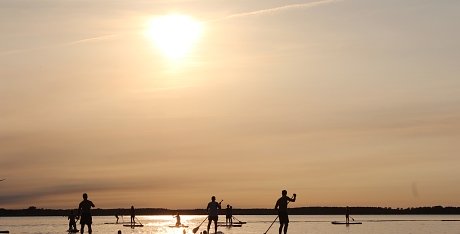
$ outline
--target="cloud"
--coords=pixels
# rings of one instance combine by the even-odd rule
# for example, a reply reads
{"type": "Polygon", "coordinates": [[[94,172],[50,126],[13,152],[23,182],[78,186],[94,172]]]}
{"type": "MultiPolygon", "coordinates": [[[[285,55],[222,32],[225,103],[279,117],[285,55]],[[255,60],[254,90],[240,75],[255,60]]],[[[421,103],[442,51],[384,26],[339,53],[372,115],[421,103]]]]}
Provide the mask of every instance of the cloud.
{"type": "MultiPolygon", "coordinates": [[[[185,189],[188,185],[187,183],[179,180],[175,181],[168,180],[164,178],[160,179],[156,178],[147,180],[123,179],[109,179],[92,181],[84,180],[78,182],[72,181],[56,183],[55,185],[45,186],[38,186],[30,185],[29,188],[19,189],[13,189],[7,192],[3,192],[0,196],[0,207],[9,207],[22,204],[40,205],[41,206],[45,205],[49,207],[55,206],[53,200],[59,200],[60,202],[58,206],[62,206],[64,201],[61,199],[71,200],[76,197],[73,195],[80,195],[84,192],[90,192],[92,196],[112,194],[110,197],[103,197],[108,200],[113,199],[123,199],[123,196],[118,194],[128,191],[132,191],[134,198],[139,191],[148,191],[153,188],[157,189],[168,190],[180,187],[185,189]]],[[[68,206],[71,204],[67,203],[64,205],[68,206]]],[[[76,196],[79,199],[80,197],[76,196]]]]}
{"type": "Polygon", "coordinates": [[[344,0],[320,0],[318,1],[303,3],[293,4],[277,7],[259,10],[247,12],[238,13],[230,15],[227,16],[216,20],[217,21],[230,19],[244,17],[260,15],[268,14],[277,12],[282,11],[295,9],[304,8],[310,8],[315,7],[321,5],[333,3],[338,2],[344,0]]]}
{"type": "Polygon", "coordinates": [[[96,185],[58,185],[60,186],[46,187],[37,189],[33,189],[26,191],[19,192],[15,192],[10,194],[4,194],[0,195],[0,205],[3,206],[11,204],[15,204],[35,202],[39,199],[45,197],[52,196],[58,194],[66,194],[81,193],[82,191],[95,190],[102,186],[96,185]]]}

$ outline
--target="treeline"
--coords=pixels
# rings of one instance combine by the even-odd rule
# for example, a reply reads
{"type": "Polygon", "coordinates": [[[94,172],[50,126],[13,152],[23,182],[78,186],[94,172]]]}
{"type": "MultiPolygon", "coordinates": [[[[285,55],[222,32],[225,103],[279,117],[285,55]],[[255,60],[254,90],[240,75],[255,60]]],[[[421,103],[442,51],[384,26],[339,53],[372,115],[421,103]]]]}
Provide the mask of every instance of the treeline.
{"type": "MultiPolygon", "coordinates": [[[[382,207],[350,207],[351,214],[356,215],[398,215],[421,214],[427,214],[460,215],[460,207],[452,207],[434,206],[432,207],[400,208],[382,207]]],[[[72,210],[68,209],[47,209],[32,207],[27,208],[29,209],[0,209],[0,216],[6,217],[7,216],[66,216],[70,214],[72,210]]],[[[293,215],[342,215],[346,212],[344,207],[299,207],[297,208],[289,208],[289,213],[293,215]]],[[[140,208],[135,210],[137,215],[174,215],[178,212],[182,215],[205,215],[207,210],[201,209],[188,209],[174,210],[159,208],[140,208]]],[[[255,209],[233,209],[233,215],[277,215],[274,209],[261,209],[257,208],[255,209]]],[[[121,209],[93,209],[92,214],[96,216],[109,216],[120,215],[129,216],[130,212],[130,209],[119,208],[121,209]]],[[[222,210],[222,214],[224,214],[224,210],[222,210]]]]}

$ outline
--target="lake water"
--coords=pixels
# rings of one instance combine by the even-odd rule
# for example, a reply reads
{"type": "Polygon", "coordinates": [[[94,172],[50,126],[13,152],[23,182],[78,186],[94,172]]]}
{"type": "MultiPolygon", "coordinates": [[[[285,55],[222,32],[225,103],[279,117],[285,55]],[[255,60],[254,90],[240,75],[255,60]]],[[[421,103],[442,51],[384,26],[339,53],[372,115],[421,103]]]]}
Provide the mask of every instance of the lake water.
{"type": "MultiPolygon", "coordinates": [[[[455,234],[460,234],[460,221],[444,221],[447,220],[460,220],[460,215],[401,215],[351,216],[357,221],[363,222],[361,225],[333,225],[330,221],[343,221],[345,216],[338,216],[324,215],[320,216],[306,215],[291,215],[288,234],[338,234],[342,233],[349,234],[412,234],[440,234],[444,233],[455,234]]],[[[112,233],[116,234],[120,229],[123,234],[148,233],[171,234],[182,234],[185,228],[171,228],[167,226],[174,224],[175,220],[173,216],[136,216],[145,227],[136,228],[124,227],[120,224],[106,224],[116,222],[115,216],[97,216],[93,218],[93,233],[108,234],[112,233]]],[[[51,234],[60,233],[66,233],[68,226],[67,217],[0,217],[0,230],[9,230],[12,234],[33,233],[51,234]]],[[[241,233],[250,234],[263,234],[267,229],[276,217],[267,215],[259,216],[234,216],[242,221],[248,222],[241,227],[224,228],[226,227],[219,227],[217,231],[221,231],[225,234],[237,234],[241,233]]],[[[190,226],[185,229],[187,234],[193,234],[192,230],[200,224],[207,217],[203,216],[187,216],[181,216],[182,223],[190,226]]],[[[266,234],[277,234],[279,225],[277,221],[266,234]]],[[[198,234],[206,228],[207,220],[199,229],[198,234]]],[[[225,221],[225,216],[220,216],[218,221],[225,221]]],[[[123,221],[129,221],[129,217],[125,216],[123,221]]]]}

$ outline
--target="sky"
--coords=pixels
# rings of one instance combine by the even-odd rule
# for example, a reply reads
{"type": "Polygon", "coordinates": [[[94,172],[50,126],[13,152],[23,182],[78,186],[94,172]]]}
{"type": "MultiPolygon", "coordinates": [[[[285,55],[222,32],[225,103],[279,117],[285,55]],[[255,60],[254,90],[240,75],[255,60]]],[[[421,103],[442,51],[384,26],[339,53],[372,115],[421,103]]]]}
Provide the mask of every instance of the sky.
{"type": "Polygon", "coordinates": [[[204,208],[212,195],[236,208],[272,208],[284,189],[297,194],[297,201],[289,206],[381,206],[386,207],[459,206],[460,150],[460,0],[288,0],[284,1],[262,0],[129,0],[1,0],[0,5],[0,180],[0,204],[2,208],[18,209],[33,206],[44,208],[75,208],[85,192],[98,208],[152,207],[173,209],[204,208]]]}

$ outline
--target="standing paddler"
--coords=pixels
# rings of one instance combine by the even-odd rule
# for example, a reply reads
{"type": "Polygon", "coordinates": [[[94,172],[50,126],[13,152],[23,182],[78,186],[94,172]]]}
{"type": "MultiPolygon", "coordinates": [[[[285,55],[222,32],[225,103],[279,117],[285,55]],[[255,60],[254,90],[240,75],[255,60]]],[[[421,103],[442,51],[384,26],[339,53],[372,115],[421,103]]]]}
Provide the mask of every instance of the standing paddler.
{"type": "Polygon", "coordinates": [[[289,202],[295,202],[296,200],[296,196],[295,192],[293,195],[293,199],[287,196],[287,191],[283,189],[282,193],[282,197],[280,197],[277,201],[275,206],[275,210],[277,210],[280,224],[279,230],[279,234],[282,234],[283,229],[284,230],[284,234],[287,234],[289,220],[288,216],[287,207],[289,202]]]}
{"type": "Polygon", "coordinates": [[[221,208],[221,203],[222,201],[218,203],[216,201],[216,197],[212,195],[211,202],[209,202],[207,206],[208,218],[207,233],[209,233],[210,225],[211,227],[211,222],[214,221],[215,231],[216,234],[217,232],[218,213],[219,208],[220,210],[221,208]]]}
{"type": "Polygon", "coordinates": [[[88,200],[88,196],[85,192],[83,195],[83,200],[84,201],[80,202],[78,211],[80,218],[80,222],[81,226],[80,233],[83,234],[84,232],[84,226],[87,225],[88,227],[88,233],[91,234],[92,232],[92,227],[91,229],[92,221],[91,208],[96,206],[94,204],[92,201],[88,200]]]}

